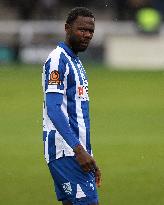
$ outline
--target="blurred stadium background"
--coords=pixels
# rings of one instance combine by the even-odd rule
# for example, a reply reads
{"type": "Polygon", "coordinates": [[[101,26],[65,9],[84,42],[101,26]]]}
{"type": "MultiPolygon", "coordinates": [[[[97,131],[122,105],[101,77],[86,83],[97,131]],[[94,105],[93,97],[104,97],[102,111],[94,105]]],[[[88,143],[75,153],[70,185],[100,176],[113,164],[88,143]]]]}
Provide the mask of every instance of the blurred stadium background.
{"type": "Polygon", "coordinates": [[[96,21],[96,29],[94,38],[88,50],[80,55],[86,67],[89,79],[91,106],[92,143],[95,157],[100,165],[103,175],[103,182],[100,191],[100,205],[164,205],[164,199],[163,193],[164,187],[164,154],[163,150],[164,140],[164,131],[163,127],[164,117],[164,26],[164,2],[160,0],[100,0],[69,0],[35,0],[0,0],[0,7],[0,117],[1,130],[0,149],[0,205],[25,205],[29,204],[38,205],[61,204],[56,201],[53,191],[53,185],[43,157],[42,132],[42,94],[41,79],[42,65],[48,54],[64,36],[64,21],[69,10],[77,6],[87,6],[95,13],[96,21]]]}

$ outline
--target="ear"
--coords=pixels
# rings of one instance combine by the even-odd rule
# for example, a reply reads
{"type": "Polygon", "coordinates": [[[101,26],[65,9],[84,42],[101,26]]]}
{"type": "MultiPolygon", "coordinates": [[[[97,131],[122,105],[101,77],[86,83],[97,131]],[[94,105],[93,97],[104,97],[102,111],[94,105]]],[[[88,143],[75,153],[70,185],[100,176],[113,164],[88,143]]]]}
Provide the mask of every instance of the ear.
{"type": "Polygon", "coordinates": [[[69,23],[68,25],[66,22],[65,27],[65,31],[68,33],[69,32],[71,27],[69,23]]]}

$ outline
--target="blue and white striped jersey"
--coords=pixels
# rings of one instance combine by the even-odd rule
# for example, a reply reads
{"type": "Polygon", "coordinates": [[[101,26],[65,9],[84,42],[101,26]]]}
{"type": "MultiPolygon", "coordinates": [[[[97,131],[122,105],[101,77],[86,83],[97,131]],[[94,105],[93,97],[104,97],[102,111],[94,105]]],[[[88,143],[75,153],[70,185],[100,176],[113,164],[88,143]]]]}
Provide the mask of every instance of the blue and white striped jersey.
{"type": "Polygon", "coordinates": [[[44,97],[43,114],[43,130],[44,150],[45,158],[48,163],[53,160],[61,157],[68,156],[74,156],[73,150],[59,133],[50,119],[47,113],[46,102],[46,93],[50,92],[54,92],[63,94],[63,102],[61,108],[71,128],[75,135],[86,150],[91,154],[90,135],[89,103],[88,88],[88,83],[85,70],[78,56],[74,54],[72,50],[63,42],[58,44],[57,48],[52,51],[49,55],[43,67],[43,71],[42,76],[44,97]]]}

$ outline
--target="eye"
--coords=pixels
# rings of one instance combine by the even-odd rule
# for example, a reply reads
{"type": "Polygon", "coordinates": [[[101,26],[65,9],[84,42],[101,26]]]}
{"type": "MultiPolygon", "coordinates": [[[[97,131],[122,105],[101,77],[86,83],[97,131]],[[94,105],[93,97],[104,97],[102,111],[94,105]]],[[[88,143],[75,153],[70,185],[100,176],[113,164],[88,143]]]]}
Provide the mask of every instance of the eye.
{"type": "Polygon", "coordinates": [[[85,32],[85,29],[82,28],[78,29],[82,32],[85,32]]]}
{"type": "Polygon", "coordinates": [[[90,34],[94,34],[94,30],[89,30],[90,34]]]}

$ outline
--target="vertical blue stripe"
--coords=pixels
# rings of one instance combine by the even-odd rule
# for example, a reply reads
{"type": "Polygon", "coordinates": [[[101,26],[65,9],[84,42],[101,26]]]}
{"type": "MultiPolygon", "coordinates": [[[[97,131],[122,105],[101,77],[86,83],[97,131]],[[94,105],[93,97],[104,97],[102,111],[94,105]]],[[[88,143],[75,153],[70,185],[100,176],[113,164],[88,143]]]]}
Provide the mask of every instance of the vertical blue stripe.
{"type": "Polygon", "coordinates": [[[48,88],[48,86],[49,76],[50,66],[51,58],[45,63],[45,92],[48,88]]]}
{"type": "Polygon", "coordinates": [[[47,135],[47,131],[43,131],[43,140],[45,143],[47,135]]]}
{"type": "Polygon", "coordinates": [[[64,76],[66,71],[66,65],[67,63],[66,58],[64,54],[65,53],[61,53],[60,55],[58,69],[59,75],[59,79],[61,82],[61,84],[56,86],[58,87],[57,88],[61,90],[64,90],[64,82],[63,84],[64,80],[64,76]]]}
{"type": "Polygon", "coordinates": [[[44,156],[45,154],[45,143],[47,135],[47,131],[43,131],[43,136],[44,148],[44,156]]]}
{"type": "Polygon", "coordinates": [[[56,130],[51,130],[48,135],[48,153],[50,157],[50,162],[52,158],[55,158],[56,154],[55,138],[55,136],[56,130]]]}

